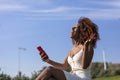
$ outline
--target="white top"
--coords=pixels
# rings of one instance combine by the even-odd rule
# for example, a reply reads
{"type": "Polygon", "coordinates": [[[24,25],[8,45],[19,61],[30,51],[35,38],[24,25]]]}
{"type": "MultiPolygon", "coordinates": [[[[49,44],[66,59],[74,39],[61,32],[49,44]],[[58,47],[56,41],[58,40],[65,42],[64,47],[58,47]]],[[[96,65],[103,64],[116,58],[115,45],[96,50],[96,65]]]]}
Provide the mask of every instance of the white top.
{"type": "Polygon", "coordinates": [[[80,50],[80,51],[71,58],[72,57],[68,56],[68,62],[71,67],[72,71],[72,74],[74,74],[80,77],[81,78],[89,80],[91,80],[91,76],[90,71],[91,64],[87,69],[83,69],[81,65],[81,61],[83,53],[83,49],[80,50]]]}

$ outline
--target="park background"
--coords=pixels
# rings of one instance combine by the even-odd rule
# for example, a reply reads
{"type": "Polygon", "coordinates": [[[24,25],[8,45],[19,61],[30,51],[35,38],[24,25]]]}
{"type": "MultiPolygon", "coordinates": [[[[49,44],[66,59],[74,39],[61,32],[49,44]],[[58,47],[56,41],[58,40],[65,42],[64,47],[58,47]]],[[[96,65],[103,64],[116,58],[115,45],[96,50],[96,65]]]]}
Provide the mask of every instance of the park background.
{"type": "Polygon", "coordinates": [[[59,62],[63,62],[65,57],[69,51],[72,47],[72,43],[70,37],[71,28],[75,25],[80,17],[89,17],[95,23],[98,25],[101,40],[99,41],[95,50],[94,59],[93,57],[93,62],[103,62],[103,50],[105,53],[106,62],[115,63],[117,64],[120,63],[120,47],[119,49],[120,41],[120,30],[120,4],[120,0],[83,0],[85,1],[79,0],[63,0],[65,1],[59,0],[7,0],[0,0],[0,73],[3,72],[8,74],[13,77],[17,75],[19,70],[24,74],[28,76],[31,76],[31,72],[40,70],[45,66],[49,66],[48,64],[43,62],[40,58],[39,53],[36,48],[40,44],[45,50],[51,59],[52,59],[59,62]]]}

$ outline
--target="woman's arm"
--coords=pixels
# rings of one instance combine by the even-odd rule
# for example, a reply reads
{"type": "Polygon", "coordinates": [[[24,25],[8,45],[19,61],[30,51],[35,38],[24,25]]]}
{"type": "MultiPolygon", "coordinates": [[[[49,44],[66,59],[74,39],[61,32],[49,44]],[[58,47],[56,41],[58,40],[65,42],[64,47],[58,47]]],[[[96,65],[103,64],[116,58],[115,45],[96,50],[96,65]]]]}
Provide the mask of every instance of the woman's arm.
{"type": "Polygon", "coordinates": [[[69,66],[67,60],[67,58],[66,58],[63,63],[59,63],[54,61],[50,59],[48,59],[47,63],[48,63],[59,69],[63,69],[62,70],[67,68],[69,66]]]}
{"type": "Polygon", "coordinates": [[[90,35],[90,39],[89,37],[87,41],[86,39],[86,42],[84,44],[84,53],[83,54],[81,63],[83,68],[84,69],[88,68],[88,67],[90,64],[92,60],[94,52],[94,48],[92,44],[93,38],[94,40],[95,33],[94,33],[90,35]]]}
{"type": "Polygon", "coordinates": [[[84,45],[84,52],[82,58],[81,65],[82,63],[82,68],[84,69],[88,68],[88,67],[90,64],[92,60],[94,51],[93,48],[93,47],[90,41],[87,41],[84,45]]]}
{"type": "Polygon", "coordinates": [[[41,53],[41,56],[42,60],[50,64],[59,69],[66,69],[69,65],[67,61],[67,56],[65,59],[63,63],[59,63],[52,60],[48,58],[49,59],[45,59],[46,55],[42,55],[41,53]]]}

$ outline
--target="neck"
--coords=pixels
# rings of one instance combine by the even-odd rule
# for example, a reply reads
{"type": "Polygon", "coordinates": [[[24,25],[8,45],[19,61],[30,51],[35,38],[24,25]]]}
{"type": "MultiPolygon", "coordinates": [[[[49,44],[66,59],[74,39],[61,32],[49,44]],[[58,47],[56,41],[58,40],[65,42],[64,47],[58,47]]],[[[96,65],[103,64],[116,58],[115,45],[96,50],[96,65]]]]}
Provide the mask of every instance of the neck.
{"type": "Polygon", "coordinates": [[[72,39],[73,46],[75,47],[82,46],[82,44],[77,44],[77,42],[76,41],[72,39]]]}
{"type": "Polygon", "coordinates": [[[74,44],[74,47],[78,47],[79,45],[78,44],[74,44]]]}

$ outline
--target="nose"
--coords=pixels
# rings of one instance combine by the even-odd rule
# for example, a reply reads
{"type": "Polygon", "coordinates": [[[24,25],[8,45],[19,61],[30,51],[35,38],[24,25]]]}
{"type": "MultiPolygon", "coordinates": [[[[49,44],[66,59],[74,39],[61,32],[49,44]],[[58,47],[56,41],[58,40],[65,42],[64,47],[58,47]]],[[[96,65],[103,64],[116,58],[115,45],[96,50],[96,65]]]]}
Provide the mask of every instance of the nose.
{"type": "Polygon", "coordinates": [[[76,27],[73,27],[72,30],[74,31],[76,27]]]}

